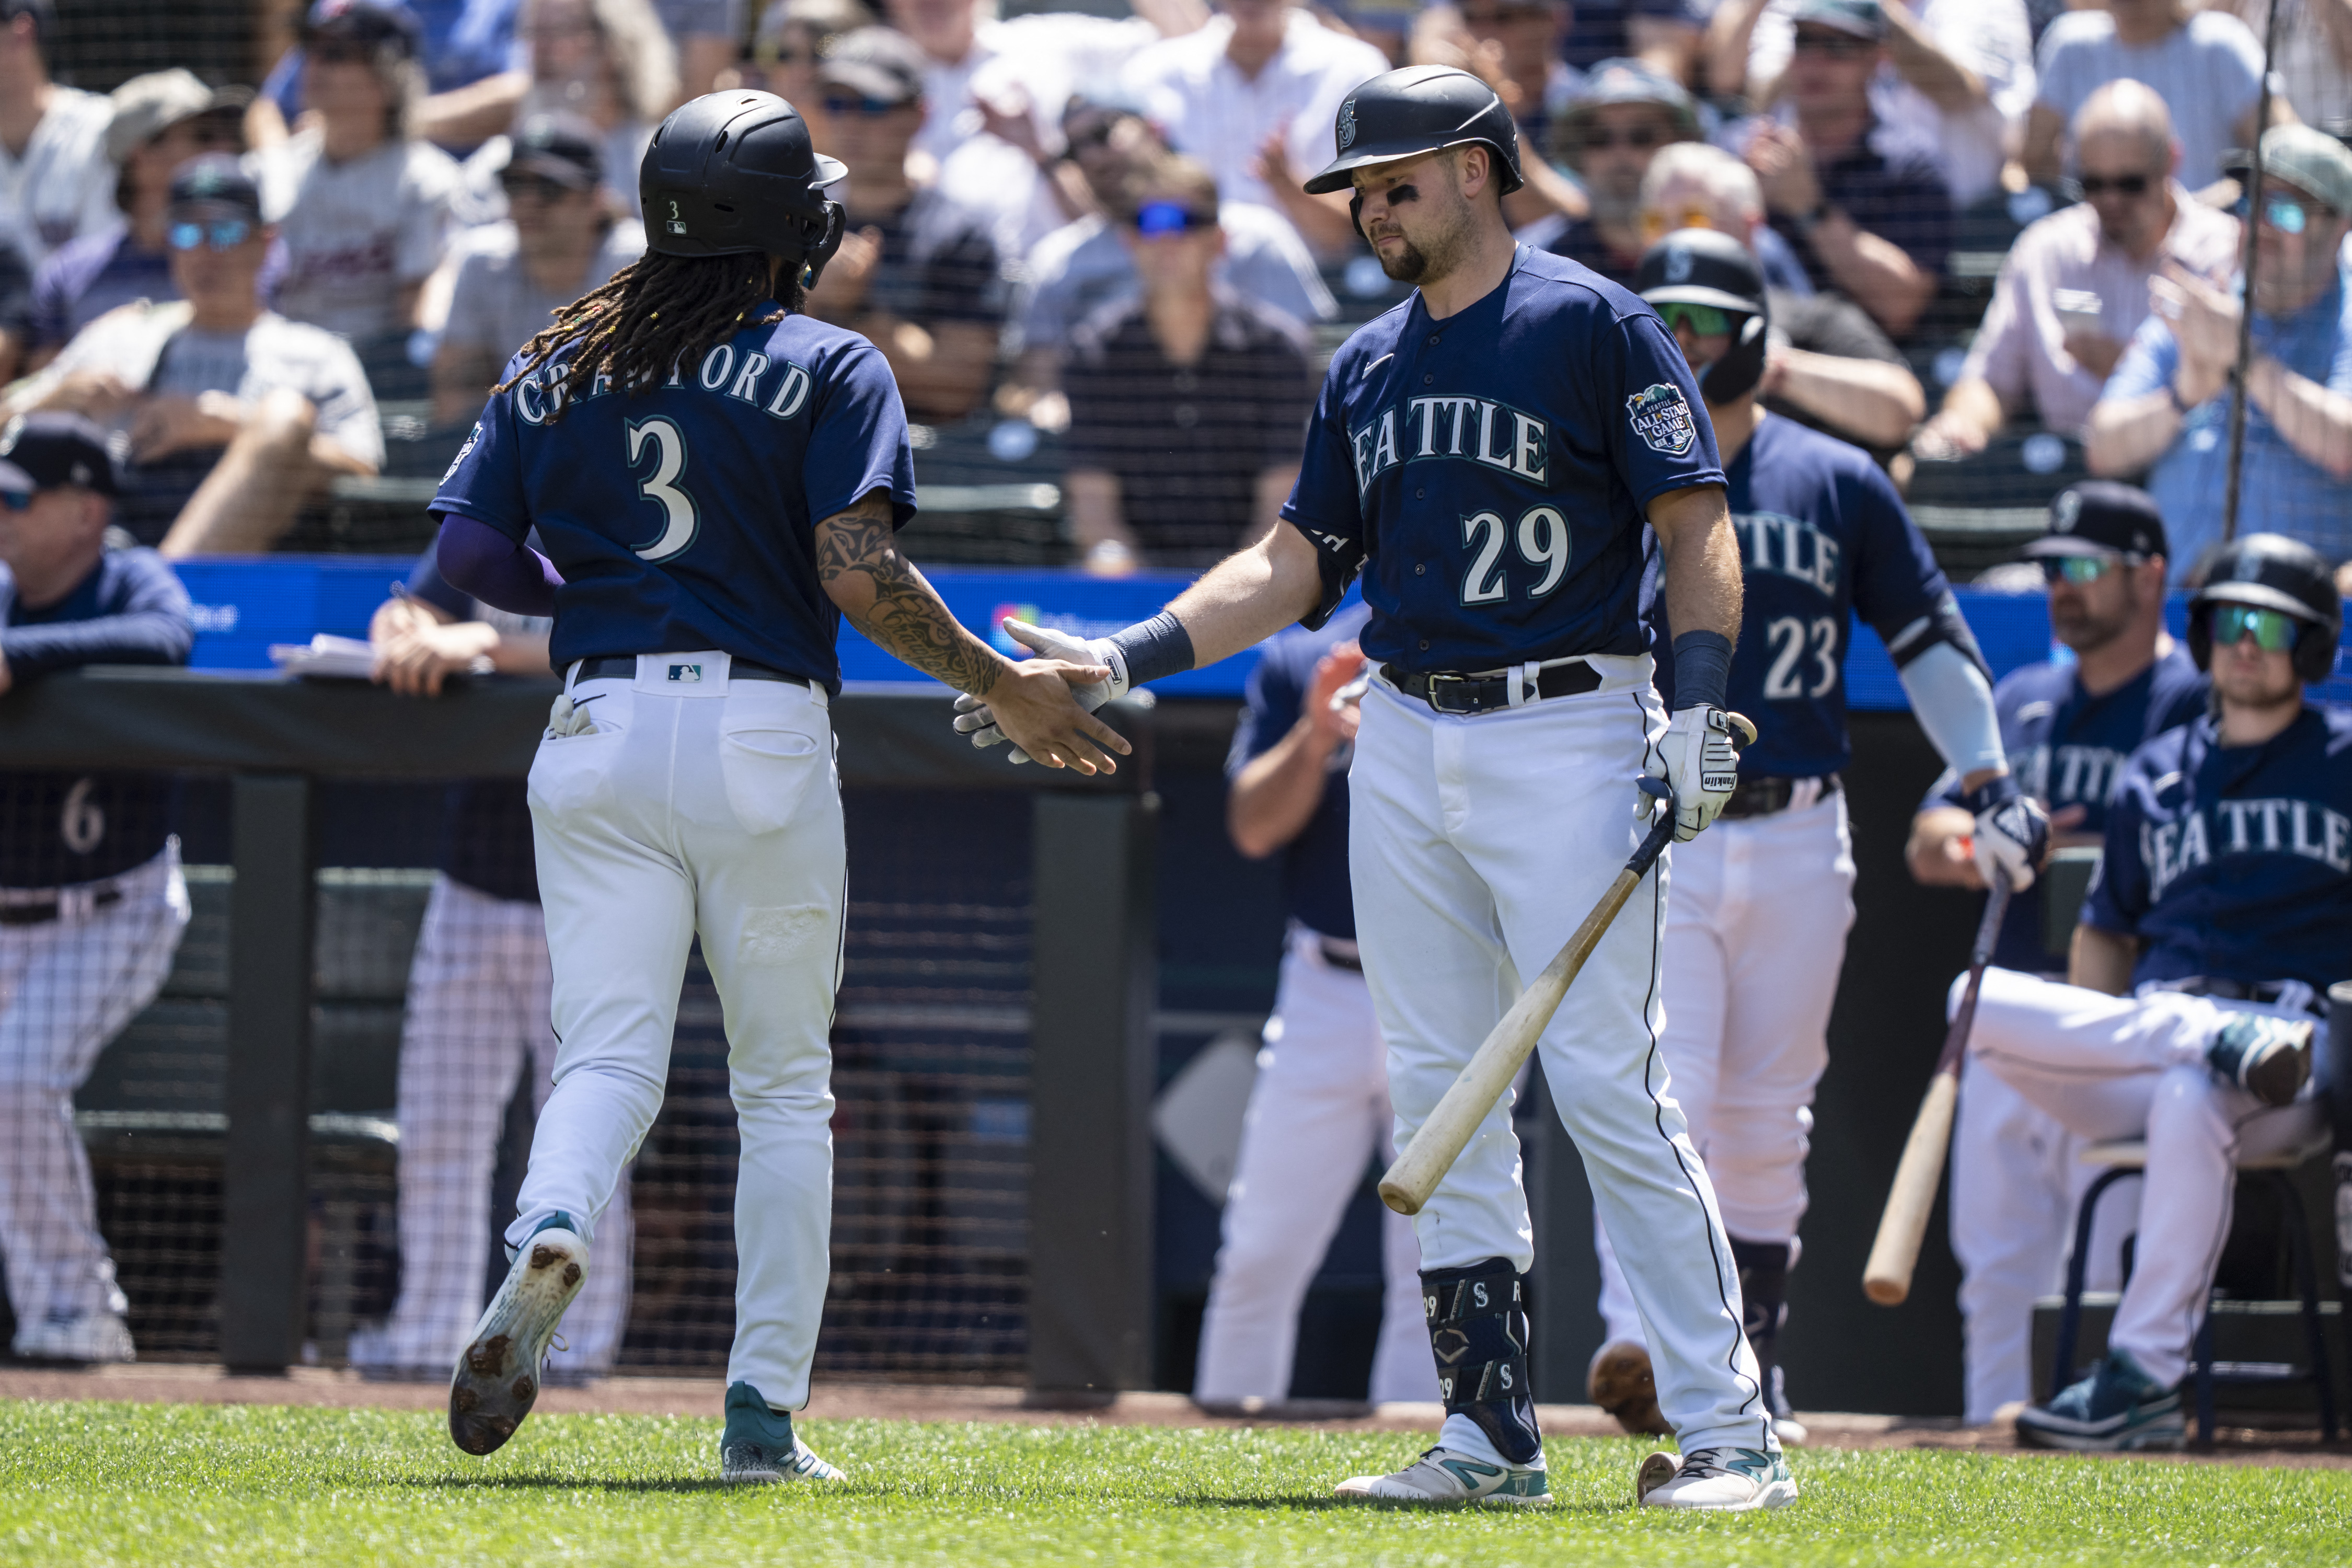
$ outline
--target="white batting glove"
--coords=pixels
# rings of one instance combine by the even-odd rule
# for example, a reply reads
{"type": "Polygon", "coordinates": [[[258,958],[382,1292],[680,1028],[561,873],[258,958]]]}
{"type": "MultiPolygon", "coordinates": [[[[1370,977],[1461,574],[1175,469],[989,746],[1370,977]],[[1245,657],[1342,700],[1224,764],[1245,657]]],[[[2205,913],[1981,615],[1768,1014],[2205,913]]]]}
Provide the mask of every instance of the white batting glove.
{"type": "MultiPolygon", "coordinates": [[[[1725,710],[1714,706],[1694,706],[1675,711],[1660,745],[1664,777],[1675,795],[1675,842],[1690,841],[1716,819],[1737,787],[1738,755],[1725,710]]],[[[1646,795],[1636,802],[1636,815],[1647,816],[1652,803],[1646,795]]]]}
{"type": "Polygon", "coordinates": [[[2031,888],[2050,845],[2051,827],[2047,816],[2038,802],[2021,793],[2012,776],[2000,775],[1979,788],[1969,803],[1976,814],[1972,836],[1974,860],[1988,888],[1995,884],[1997,871],[2015,893],[2031,888]]]}
{"type": "MultiPolygon", "coordinates": [[[[1107,680],[1071,687],[1073,697],[1089,712],[1129,691],[1125,661],[1108,639],[1082,639],[1062,632],[1008,617],[1003,626],[1010,637],[1040,656],[1076,664],[1108,666],[1112,673],[1107,680]]],[[[982,698],[965,692],[956,699],[954,729],[970,736],[976,749],[1004,743],[1007,739],[994,721],[991,709],[982,698]]],[[[1010,754],[1013,763],[1025,763],[1033,759],[1016,746],[1010,754]]]]}

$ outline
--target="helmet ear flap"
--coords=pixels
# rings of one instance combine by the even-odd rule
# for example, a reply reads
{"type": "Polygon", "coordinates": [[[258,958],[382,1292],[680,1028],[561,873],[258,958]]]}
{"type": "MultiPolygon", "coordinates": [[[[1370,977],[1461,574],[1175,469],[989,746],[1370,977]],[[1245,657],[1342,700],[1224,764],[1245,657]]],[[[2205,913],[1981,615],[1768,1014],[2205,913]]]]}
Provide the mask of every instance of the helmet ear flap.
{"type": "Polygon", "coordinates": [[[2192,603],[2188,615],[2186,638],[2193,663],[2200,673],[2210,672],[2211,661],[2210,604],[2192,603]]]}
{"type": "Polygon", "coordinates": [[[2306,684],[2314,684],[2326,679],[2335,673],[2337,662],[2338,646],[2326,625],[2306,623],[2300,629],[2294,652],[2294,662],[2299,678],[2306,684]]]}
{"type": "Polygon", "coordinates": [[[1363,192],[1359,187],[1351,195],[1349,208],[1352,226],[1360,237],[1370,242],[1361,226],[1360,216],[1364,201],[1363,192]]]}
{"type": "Polygon", "coordinates": [[[814,289],[825,266],[837,251],[845,233],[845,208],[838,202],[824,200],[822,205],[822,216],[805,220],[803,228],[804,242],[801,279],[803,289],[814,289]]]}

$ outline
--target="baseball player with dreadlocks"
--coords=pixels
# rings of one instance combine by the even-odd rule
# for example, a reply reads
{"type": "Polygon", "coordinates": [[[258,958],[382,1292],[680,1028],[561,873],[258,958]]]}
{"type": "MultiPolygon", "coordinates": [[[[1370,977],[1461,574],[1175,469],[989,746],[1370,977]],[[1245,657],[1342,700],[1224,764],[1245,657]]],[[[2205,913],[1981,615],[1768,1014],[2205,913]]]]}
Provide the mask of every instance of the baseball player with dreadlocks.
{"type": "Polygon", "coordinates": [[[565,679],[528,783],[560,1046],[509,1240],[514,1265],[458,1359],[450,1391],[452,1437],[476,1455],[499,1448],[530,1410],[557,1323],[591,1270],[597,1223],[659,1109],[688,948],[698,935],[725,1013],[741,1148],[737,1194],[738,1285],[719,1470],[729,1481],[838,1478],[795,1436],[827,1282],[831,1168],[828,1040],[842,938],[845,849],[827,707],[840,682],[834,642],[842,613],[874,642],[959,690],[984,697],[1020,748],[1051,765],[1108,771],[1127,744],[1078,705],[1068,683],[1102,680],[1100,665],[1007,661],[957,624],[893,540],[915,509],[908,425],[886,361],[866,339],[805,314],[805,292],[840,242],[844,208],[823,195],[843,166],[814,153],[801,116],[773,94],[738,90],[695,99],[663,122],[639,171],[650,253],[571,306],[515,357],[436,498],[443,572],[458,589],[515,614],[553,616],[550,658],[565,679]]]}
{"type": "MultiPolygon", "coordinates": [[[[1669,783],[1679,840],[1706,829],[1737,781],[1725,689],[1740,615],[1739,559],[1712,437],[1691,370],[1652,309],[1580,265],[1515,244],[1498,204],[1520,181],[1516,128],[1496,93],[1467,72],[1423,66],[1386,73],[1358,87],[1338,111],[1335,160],[1306,184],[1310,194],[1352,190],[1358,221],[1389,275],[1418,286],[1411,298],[1356,333],[1332,359],[1282,528],[1218,565],[1154,619],[1092,643],[1012,622],[1008,629],[1041,653],[1112,668],[1089,701],[1231,655],[1297,619],[1319,627],[1360,572],[1371,613],[1359,641],[1377,674],[1365,696],[1349,780],[1349,861],[1362,964],[1388,1053],[1397,1146],[1405,1145],[1529,977],[1540,971],[1619,871],[1645,811],[1644,775],[1669,783]],[[1676,710],[1660,706],[1643,624],[1652,566],[1674,619],[1676,710]]],[[[1646,1505],[1719,1510],[1780,1507],[1796,1497],[1745,1335],[1736,1269],[1708,1177],[1689,1139],[1659,1050],[1664,860],[1596,947],[1538,1046],[1608,1226],[1645,1244],[1623,1262],[1657,1356],[1659,1398],[1682,1447],[1644,1460],[1634,1490],[1646,1505]]],[[[1525,1278],[1535,1244],[1506,1094],[1416,1216],[1424,1308],[1446,1415],[1434,1446],[1395,1473],[1341,1481],[1341,1498],[1423,1504],[1549,1502],[1528,1368],[1525,1278]]],[[[986,742],[995,732],[979,703],[959,721],[986,742]]]]}

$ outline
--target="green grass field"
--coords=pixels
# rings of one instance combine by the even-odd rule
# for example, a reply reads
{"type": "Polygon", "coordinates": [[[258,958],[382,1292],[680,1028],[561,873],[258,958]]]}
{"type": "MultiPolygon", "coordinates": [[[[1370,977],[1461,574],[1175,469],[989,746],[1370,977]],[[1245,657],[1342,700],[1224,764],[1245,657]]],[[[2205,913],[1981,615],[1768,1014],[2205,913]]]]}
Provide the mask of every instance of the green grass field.
{"type": "Polygon", "coordinates": [[[631,1416],[541,1416],[488,1462],[457,1454],[436,1415],[282,1407],[0,1404],[0,1561],[49,1563],[644,1563],[677,1568],[740,1564],[1128,1563],[1207,1565],[1633,1563],[1644,1564],[2343,1563],[2352,1559],[2352,1472],[2123,1461],[2017,1460],[1940,1451],[1807,1452],[1795,1459],[1804,1496],[1785,1512],[1729,1518],[1665,1517],[1631,1507],[1630,1475],[1643,1449],[1631,1441],[1555,1440],[1549,1455],[1557,1505],[1540,1513],[1437,1512],[1331,1506],[1333,1479],[1403,1461],[1414,1445],[1394,1435],[811,1422],[811,1442],[854,1474],[847,1487],[727,1489],[711,1480],[718,1422],[631,1416]]]}

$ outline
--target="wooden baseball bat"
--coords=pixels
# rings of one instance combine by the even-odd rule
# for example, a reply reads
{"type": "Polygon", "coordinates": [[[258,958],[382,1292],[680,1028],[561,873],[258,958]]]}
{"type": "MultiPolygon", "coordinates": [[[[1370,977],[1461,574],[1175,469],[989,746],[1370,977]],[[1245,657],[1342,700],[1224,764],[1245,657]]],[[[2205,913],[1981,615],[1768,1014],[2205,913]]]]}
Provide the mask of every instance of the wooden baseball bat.
{"type": "Polygon", "coordinates": [[[1885,1306],[1898,1305],[1907,1298],[1922,1242],[1942,1176],[1956,1106],[1959,1068],[1973,1021],[1984,972],[1999,935],[2011,892],[2007,878],[1997,873],[1976,936],[1964,992],[1902,1154],[1864,1274],[1864,1289],[1872,1300],[1885,1306]]]}
{"type": "MultiPolygon", "coordinates": [[[[1580,969],[1630,896],[1673,838],[1675,817],[1671,793],[1661,781],[1646,777],[1639,782],[1647,793],[1664,796],[1664,810],[1604,894],[1565,944],[1491,1031],[1381,1179],[1378,1191],[1386,1206],[1407,1215],[1417,1214],[1517,1075],[1580,969]]],[[[1740,714],[1727,714],[1736,747],[1753,743],[1754,725],[1740,714]]]]}

